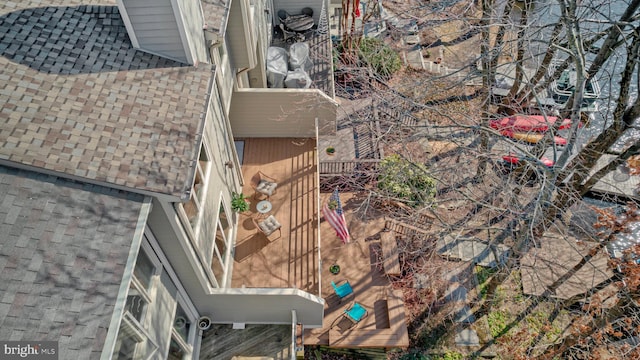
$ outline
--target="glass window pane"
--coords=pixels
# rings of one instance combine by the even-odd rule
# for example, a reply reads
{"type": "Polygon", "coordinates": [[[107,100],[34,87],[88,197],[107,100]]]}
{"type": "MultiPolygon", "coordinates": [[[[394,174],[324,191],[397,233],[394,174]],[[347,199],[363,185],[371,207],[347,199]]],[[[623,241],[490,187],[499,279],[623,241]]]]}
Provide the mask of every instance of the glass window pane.
{"type": "Polygon", "coordinates": [[[211,268],[218,282],[219,286],[222,286],[222,284],[224,276],[224,268],[219,258],[216,254],[215,251],[212,258],[212,264],[211,268]]]}
{"type": "Polygon", "coordinates": [[[149,257],[141,246],[136,262],[134,270],[134,275],[139,282],[143,285],[144,289],[148,290],[150,285],[151,279],[155,272],[155,267],[154,263],[150,259],[149,257]]]}
{"type": "Polygon", "coordinates": [[[182,306],[178,303],[176,310],[176,315],[174,321],[174,328],[176,331],[182,338],[186,342],[188,342],[188,335],[192,324],[182,306]]]}
{"type": "Polygon", "coordinates": [[[225,255],[226,255],[227,245],[228,232],[230,228],[230,223],[228,220],[227,215],[225,211],[223,206],[220,206],[220,209],[218,222],[218,226],[216,230],[216,237],[215,242],[219,253],[223,261],[226,262],[225,255]]]}
{"type": "Polygon", "coordinates": [[[167,359],[172,360],[177,360],[182,359],[185,357],[186,353],[184,349],[175,341],[173,337],[172,338],[170,344],[169,352],[168,355],[167,359]]]}
{"type": "Polygon", "coordinates": [[[134,338],[131,337],[126,329],[121,326],[118,333],[118,336],[112,358],[114,360],[123,360],[134,359],[137,342],[134,338]]]}
{"type": "Polygon", "coordinates": [[[147,306],[147,302],[143,296],[141,296],[138,290],[132,284],[130,287],[125,306],[125,311],[127,311],[139,322],[141,322],[143,318],[145,310],[147,306]]]}
{"type": "Polygon", "coordinates": [[[183,208],[190,224],[192,229],[195,229],[196,223],[198,219],[198,215],[199,209],[195,198],[196,194],[193,194],[189,201],[183,204],[183,208]]]}

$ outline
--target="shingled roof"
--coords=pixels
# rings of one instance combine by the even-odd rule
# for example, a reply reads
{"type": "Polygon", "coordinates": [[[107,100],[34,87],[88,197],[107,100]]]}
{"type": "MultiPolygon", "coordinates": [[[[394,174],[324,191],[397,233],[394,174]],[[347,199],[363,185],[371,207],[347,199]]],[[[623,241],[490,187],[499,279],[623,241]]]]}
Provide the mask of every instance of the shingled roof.
{"type": "Polygon", "coordinates": [[[224,31],[226,27],[227,18],[229,14],[228,7],[230,0],[201,0],[201,5],[204,13],[205,21],[208,27],[213,30],[218,32],[219,34],[224,35],[224,31]]]}
{"type": "Polygon", "coordinates": [[[79,359],[98,358],[102,350],[130,249],[138,224],[144,222],[143,196],[93,185],[82,184],[56,177],[0,166],[0,309],[0,340],[59,341],[59,359],[79,359]]]}
{"type": "MultiPolygon", "coordinates": [[[[213,77],[212,64],[194,67],[136,50],[132,46],[117,7],[99,5],[47,6],[47,1],[30,0],[15,2],[0,2],[0,119],[0,161],[9,166],[19,165],[43,169],[54,174],[96,183],[179,197],[183,197],[191,187],[209,91],[213,77]]],[[[105,4],[103,0],[90,0],[82,2],[105,4]]],[[[51,0],[57,4],[66,2],[51,0]]]]}

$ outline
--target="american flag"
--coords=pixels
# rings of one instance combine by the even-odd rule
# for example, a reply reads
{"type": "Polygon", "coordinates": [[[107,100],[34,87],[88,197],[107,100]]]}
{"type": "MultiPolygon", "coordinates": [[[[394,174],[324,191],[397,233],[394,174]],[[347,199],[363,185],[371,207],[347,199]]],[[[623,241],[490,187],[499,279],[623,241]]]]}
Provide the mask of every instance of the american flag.
{"type": "Polygon", "coordinates": [[[337,187],[330,197],[328,202],[323,205],[322,212],[324,217],[327,222],[336,230],[337,236],[341,239],[344,244],[350,242],[350,236],[348,231],[346,222],[344,214],[339,195],[337,187]],[[333,209],[329,209],[329,203],[333,203],[338,205],[333,209]]]}

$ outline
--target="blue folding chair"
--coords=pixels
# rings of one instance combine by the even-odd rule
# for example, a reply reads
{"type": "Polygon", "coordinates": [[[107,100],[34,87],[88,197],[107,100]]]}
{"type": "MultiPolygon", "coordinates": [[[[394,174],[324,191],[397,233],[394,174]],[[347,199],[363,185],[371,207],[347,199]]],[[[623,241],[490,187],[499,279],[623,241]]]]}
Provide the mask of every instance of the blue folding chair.
{"type": "Polygon", "coordinates": [[[368,315],[368,311],[360,304],[354,301],[351,306],[344,310],[343,316],[350,320],[352,324],[350,328],[352,328],[357,325],[360,321],[368,315]]]}
{"type": "Polygon", "coordinates": [[[348,280],[344,280],[339,282],[340,285],[338,285],[333,281],[331,281],[331,283],[337,296],[339,297],[341,301],[346,297],[352,294],[353,294],[353,290],[348,280]]]}

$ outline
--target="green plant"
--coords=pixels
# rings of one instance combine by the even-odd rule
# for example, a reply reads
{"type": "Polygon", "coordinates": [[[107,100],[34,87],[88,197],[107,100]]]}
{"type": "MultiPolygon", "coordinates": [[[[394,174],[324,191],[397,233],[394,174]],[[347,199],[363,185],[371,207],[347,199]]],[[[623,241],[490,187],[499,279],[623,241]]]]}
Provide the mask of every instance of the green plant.
{"type": "Polygon", "coordinates": [[[246,200],[247,198],[243,193],[239,193],[233,192],[232,195],[232,199],[231,204],[232,210],[239,213],[242,212],[249,210],[250,203],[246,200]]]}
{"type": "Polygon", "coordinates": [[[460,360],[464,359],[464,355],[456,351],[449,350],[442,355],[441,354],[440,359],[445,360],[460,360]]]}
{"type": "Polygon", "coordinates": [[[485,297],[487,292],[487,283],[490,278],[497,272],[497,268],[488,268],[480,266],[476,266],[475,270],[476,272],[476,276],[479,286],[479,298],[481,299],[485,297]]]}
{"type": "Polygon", "coordinates": [[[496,338],[500,336],[503,330],[506,326],[508,322],[508,316],[507,312],[502,310],[491,312],[487,315],[487,319],[489,327],[492,337],[496,338]]]}
{"type": "Polygon", "coordinates": [[[359,47],[353,50],[345,49],[342,42],[333,47],[333,59],[334,71],[338,69],[338,64],[342,62],[350,64],[354,62],[354,58],[358,60],[360,66],[369,66],[375,72],[377,76],[384,78],[388,78],[396,72],[402,67],[402,61],[399,54],[381,40],[373,38],[362,38],[359,43],[359,47]]]}
{"type": "Polygon", "coordinates": [[[430,358],[425,355],[420,353],[413,352],[411,353],[405,354],[400,357],[400,360],[429,360],[430,358]]]}
{"type": "Polygon", "coordinates": [[[336,200],[332,200],[328,202],[328,208],[331,210],[335,210],[338,206],[338,202],[336,200]]]}
{"type": "Polygon", "coordinates": [[[340,271],[340,266],[336,264],[334,264],[329,267],[329,269],[330,273],[334,274],[334,275],[339,273],[340,271]]]}
{"type": "Polygon", "coordinates": [[[335,152],[335,148],[332,146],[330,146],[326,148],[326,153],[329,154],[334,154],[335,152]]]}
{"type": "Polygon", "coordinates": [[[360,51],[359,57],[362,62],[367,64],[380,76],[384,78],[388,78],[400,69],[402,65],[402,62],[398,54],[381,40],[374,38],[363,38],[360,43],[359,49],[360,51]]]}
{"type": "Polygon", "coordinates": [[[429,176],[427,167],[423,164],[413,163],[397,155],[392,155],[385,158],[380,164],[380,174],[378,178],[378,188],[388,195],[403,201],[409,205],[415,207],[426,204],[431,204],[434,202],[436,193],[436,183],[435,179],[429,176]]]}

